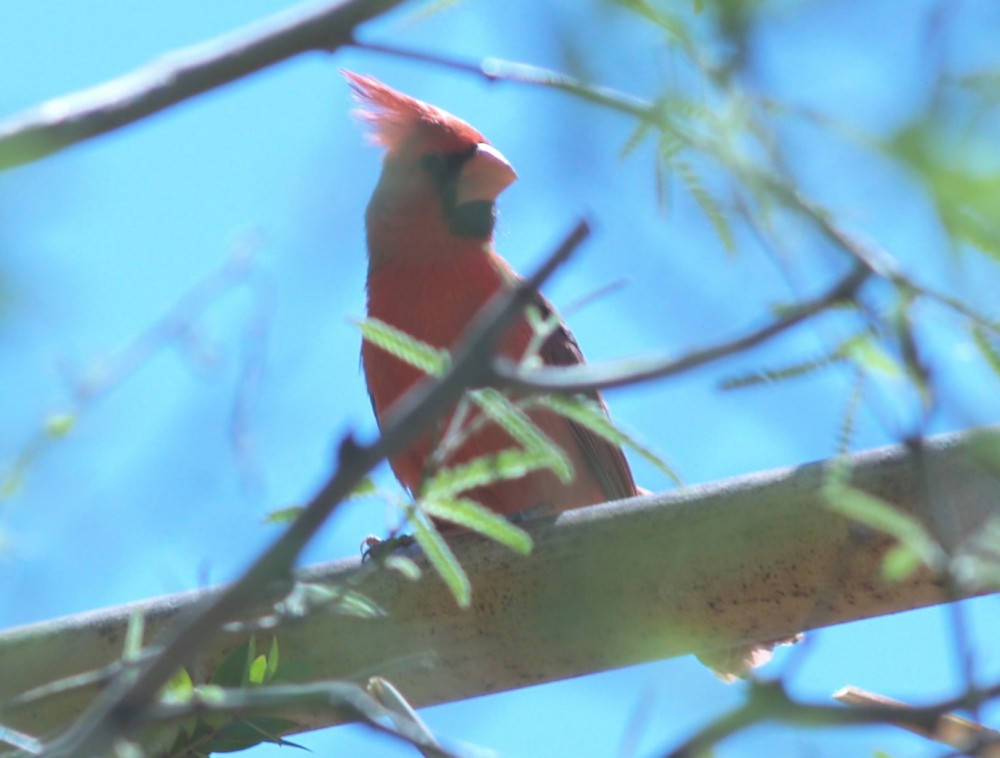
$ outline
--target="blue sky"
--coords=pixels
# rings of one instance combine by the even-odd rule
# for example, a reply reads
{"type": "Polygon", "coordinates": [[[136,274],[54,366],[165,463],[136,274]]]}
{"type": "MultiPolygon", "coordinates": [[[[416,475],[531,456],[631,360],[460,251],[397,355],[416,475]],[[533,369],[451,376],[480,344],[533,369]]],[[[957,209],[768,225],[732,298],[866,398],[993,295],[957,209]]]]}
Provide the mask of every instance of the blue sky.
{"type": "MultiPolygon", "coordinates": [[[[254,274],[201,312],[185,345],[160,350],[112,391],[87,404],[68,438],[49,442],[32,461],[18,494],[0,502],[5,595],[0,607],[1,628],[231,579],[274,534],[262,515],[306,498],[327,474],[333,443],[347,430],[375,431],[358,364],[359,335],[350,320],[363,316],[364,208],[379,171],[379,156],[348,113],[352,105],[339,67],[366,73],[466,118],[491,139],[521,176],[502,196],[497,246],[519,270],[528,270],[582,212],[591,215],[597,233],[545,291],[560,309],[622,277],[625,286],[572,314],[573,329],[590,359],[679,351],[730,335],[765,318],[769,305],[791,299],[790,280],[808,292],[831,280],[840,259],[800,225],[782,228],[787,274],[747,229],[735,226],[737,255],[729,255],[691,195],[674,185],[665,209],[657,202],[651,144],[620,158],[632,122],[553,92],[480,80],[440,68],[351,50],[307,55],[40,162],[0,175],[0,399],[0,465],[17,458],[50,415],[70,408],[71,386],[108,368],[128,345],[238,249],[255,250],[254,274]],[[249,454],[233,448],[234,405],[251,444],[249,454]],[[247,367],[261,372],[242,405],[247,367]]],[[[661,453],[689,484],[824,458],[835,452],[838,426],[851,390],[847,375],[833,371],[780,386],[725,393],[717,387],[722,377],[818,354],[845,331],[827,321],[747,355],[666,383],[608,393],[614,417],[661,453]]],[[[884,136],[914,118],[926,105],[936,63],[927,53],[933,2],[768,2],[746,86],[819,113],[864,133],[884,136]]],[[[501,755],[615,755],[638,718],[639,756],[664,747],[740,700],[740,688],[726,686],[686,657],[429,709],[423,715],[442,738],[496,749],[501,755]]],[[[366,27],[361,37],[471,60],[491,56],[565,69],[577,60],[596,81],[648,98],[670,86],[694,98],[708,94],[657,33],[623,11],[583,4],[467,1],[425,18],[414,5],[366,27]]],[[[38,1],[0,10],[0,111],[7,113],[116,77],[178,47],[200,42],[289,5],[261,0],[135,5],[38,1]]],[[[805,192],[834,211],[850,231],[885,246],[907,269],[988,306],[998,273],[974,256],[950,256],[924,191],[905,171],[876,161],[859,145],[783,121],[779,128],[805,192]]],[[[954,694],[959,682],[946,612],[933,609],[816,632],[807,659],[791,681],[794,693],[822,700],[846,683],[920,702],[954,694]]],[[[942,432],[1000,420],[995,380],[971,360],[968,338],[931,312],[925,332],[947,401],[932,427],[942,432]]],[[[888,729],[804,733],[767,725],[720,747],[719,756],[762,755],[937,755],[934,746],[888,729]]],[[[987,1],[953,3],[941,21],[949,65],[960,71],[997,68],[1000,11],[987,1]]],[[[385,531],[385,508],[364,502],[345,511],[308,550],[308,563],[354,554],[363,535],[385,531]]],[[[411,754],[356,727],[298,737],[318,754],[411,754]]],[[[995,598],[965,604],[985,672],[1000,673],[998,652],[986,645],[1000,620],[995,598]]],[[[859,418],[855,449],[891,443],[894,436],[866,409],[859,418]]],[[[878,392],[880,413],[906,419],[901,389],[886,379],[878,392]]],[[[662,476],[634,461],[638,477],[651,490],[669,486],[662,476]]],[[[278,755],[278,748],[260,747],[252,756],[278,755]]]]}

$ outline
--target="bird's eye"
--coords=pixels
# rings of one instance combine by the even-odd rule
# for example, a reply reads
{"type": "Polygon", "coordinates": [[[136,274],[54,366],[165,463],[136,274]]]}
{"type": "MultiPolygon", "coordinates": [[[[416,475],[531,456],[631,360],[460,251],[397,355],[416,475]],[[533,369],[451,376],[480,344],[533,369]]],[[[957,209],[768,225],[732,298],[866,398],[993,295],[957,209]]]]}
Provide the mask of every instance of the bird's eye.
{"type": "Polygon", "coordinates": [[[443,176],[446,170],[446,162],[443,155],[436,153],[430,153],[422,157],[421,164],[424,169],[434,177],[439,178],[443,176]]]}

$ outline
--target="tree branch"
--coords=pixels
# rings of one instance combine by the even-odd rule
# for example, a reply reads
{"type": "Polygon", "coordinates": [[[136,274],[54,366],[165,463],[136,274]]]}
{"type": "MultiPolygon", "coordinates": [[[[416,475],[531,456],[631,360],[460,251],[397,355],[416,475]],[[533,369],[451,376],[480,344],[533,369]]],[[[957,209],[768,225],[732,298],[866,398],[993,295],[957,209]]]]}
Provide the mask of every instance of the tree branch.
{"type": "MultiPolygon", "coordinates": [[[[924,707],[903,707],[897,703],[869,703],[863,706],[851,708],[798,702],[789,696],[780,682],[755,683],[744,704],[706,725],[678,747],[663,754],[665,758],[696,758],[711,752],[713,748],[729,737],[753,725],[764,722],[779,722],[801,727],[814,728],[884,724],[900,726],[934,740],[938,734],[948,730],[955,717],[948,715],[950,711],[968,707],[969,696],[961,696],[924,707]]],[[[976,746],[977,740],[973,738],[954,746],[971,755],[993,757],[993,753],[979,752],[976,746]]],[[[1000,685],[996,684],[977,693],[982,700],[987,701],[1000,697],[1000,685]]],[[[985,734],[979,746],[994,745],[991,734],[985,734]]]]}
{"type": "MultiPolygon", "coordinates": [[[[464,532],[448,539],[475,588],[471,607],[463,611],[420,555],[414,558],[425,570],[422,579],[411,583],[393,571],[375,571],[352,560],[305,570],[300,580],[352,587],[359,571],[369,572],[361,590],[388,614],[378,618],[355,618],[320,612],[276,628],[283,662],[307,663],[312,679],[345,680],[376,674],[388,677],[418,707],[689,653],[721,649],[820,627],[953,600],[944,579],[925,569],[893,583],[882,577],[883,559],[896,542],[825,508],[823,464],[768,472],[670,493],[569,511],[555,520],[524,523],[537,545],[530,557],[514,556],[505,547],[464,532]],[[399,665],[418,656],[434,659],[433,666],[399,665]]],[[[849,456],[853,487],[884,499],[914,518],[924,512],[925,497],[954,524],[961,555],[971,560],[995,560],[974,545],[988,523],[1000,516],[999,479],[974,462],[973,452],[987,441],[978,434],[929,439],[919,464],[905,445],[849,456]]],[[[98,669],[121,655],[121,636],[132,612],[143,612],[149,627],[161,628],[206,597],[205,592],[133,605],[0,634],[0,702],[85,668],[98,669]],[[51,655],[73,641],[74,656],[51,655]]],[[[93,696],[93,689],[72,691],[4,710],[0,722],[26,734],[44,734],[60,727],[93,696]]],[[[200,671],[211,672],[242,639],[231,636],[206,648],[200,671]]],[[[331,714],[294,713],[300,731],[336,723],[331,714]]],[[[982,594],[991,586],[963,586],[962,596],[982,594]]]]}
{"type": "Polygon", "coordinates": [[[0,123],[0,170],[34,161],[80,142],[128,125],[183,101],[307,51],[332,51],[351,42],[354,31],[359,25],[398,6],[404,0],[344,0],[318,7],[313,3],[306,3],[210,41],[172,52],[131,73],[92,88],[55,99],[0,123]]]}
{"type": "Polygon", "coordinates": [[[781,318],[737,338],[691,352],[679,358],[647,359],[628,359],[603,365],[594,364],[524,370],[509,360],[498,358],[492,363],[496,381],[505,388],[541,392],[577,393],[630,385],[675,375],[754,347],[839,303],[852,298],[872,273],[870,269],[859,263],[825,293],[788,310],[781,318]]]}

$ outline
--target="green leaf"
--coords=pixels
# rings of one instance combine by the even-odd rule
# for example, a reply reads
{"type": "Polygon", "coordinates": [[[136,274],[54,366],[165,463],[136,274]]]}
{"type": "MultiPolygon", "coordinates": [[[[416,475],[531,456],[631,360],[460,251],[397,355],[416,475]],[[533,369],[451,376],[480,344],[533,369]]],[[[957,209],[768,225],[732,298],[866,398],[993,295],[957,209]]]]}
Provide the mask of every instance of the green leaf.
{"type": "Polygon", "coordinates": [[[4,499],[12,497],[23,489],[25,481],[24,474],[24,467],[19,465],[8,471],[0,474],[0,499],[4,499]]]}
{"type": "Polygon", "coordinates": [[[294,730],[296,723],[285,719],[260,716],[232,721],[217,731],[212,739],[198,745],[199,749],[205,751],[204,755],[242,750],[266,742],[284,746],[303,748],[302,746],[279,737],[282,732],[294,730]]]}
{"type": "Polygon", "coordinates": [[[467,608],[471,601],[471,585],[465,573],[451,549],[437,530],[431,525],[418,518],[414,518],[410,520],[414,527],[414,536],[430,563],[448,587],[460,608],[467,608]]]}
{"type": "Polygon", "coordinates": [[[76,415],[69,413],[53,413],[48,416],[45,423],[46,434],[58,438],[67,436],[72,431],[76,424],[77,419],[76,415]]]}
{"type": "Polygon", "coordinates": [[[452,498],[448,499],[422,499],[419,503],[420,510],[428,516],[453,523],[481,534],[522,554],[530,553],[532,546],[531,537],[525,531],[491,510],[468,498],[452,498]]]}
{"type": "Polygon", "coordinates": [[[557,445],[530,419],[526,413],[515,405],[502,393],[492,389],[480,389],[470,393],[473,400],[492,420],[498,424],[520,444],[526,451],[540,454],[547,462],[543,465],[551,469],[562,482],[569,483],[573,481],[573,471],[571,462],[563,450],[557,445]]]}
{"type": "Polygon", "coordinates": [[[421,499],[445,500],[474,488],[501,481],[518,479],[536,470],[553,468],[553,458],[545,451],[537,451],[512,448],[494,454],[483,455],[466,463],[441,469],[426,481],[421,491],[421,499]]]}
{"type": "Polygon", "coordinates": [[[991,141],[970,139],[955,140],[951,135],[954,126],[945,123],[940,114],[932,113],[900,130],[888,144],[890,154],[898,158],[923,179],[934,203],[941,222],[953,243],[971,245],[995,260],[1000,260],[1000,223],[996,211],[1000,204],[1000,172],[990,169],[994,164],[994,146],[991,141]]]}
{"type": "Polygon", "coordinates": [[[543,316],[539,308],[533,305],[525,307],[525,318],[532,330],[532,336],[522,355],[519,365],[523,368],[540,368],[543,362],[539,354],[546,341],[561,325],[560,317],[554,311],[547,316],[543,316]]]}
{"type": "Polygon", "coordinates": [[[663,459],[650,449],[640,443],[615,425],[601,406],[594,400],[581,396],[568,397],[557,395],[548,395],[534,398],[533,402],[544,406],[587,429],[615,445],[628,447],[654,466],[675,483],[679,485],[681,481],[678,475],[663,459]]]}
{"type": "MultiPolygon", "coordinates": [[[[849,470],[844,464],[836,463],[829,469],[822,490],[827,507],[831,510],[875,530],[893,537],[924,565],[934,570],[941,570],[946,564],[946,554],[926,530],[921,522],[884,499],[858,489],[848,484],[849,470]]],[[[906,578],[900,574],[913,561],[903,552],[887,553],[888,566],[883,565],[883,572],[896,578],[906,578]]]]}
{"type": "Polygon", "coordinates": [[[991,335],[980,324],[974,324],[971,329],[971,335],[975,344],[991,369],[996,376],[1000,377],[1000,348],[997,343],[995,335],[991,335]]]}
{"type": "Polygon", "coordinates": [[[653,122],[644,120],[639,122],[636,128],[626,140],[619,153],[619,158],[623,159],[629,156],[645,139],[649,134],[653,127],[653,122]]]}
{"type": "Polygon", "coordinates": [[[692,165],[684,160],[673,160],[672,167],[675,172],[688,191],[699,205],[714,227],[727,252],[731,254],[735,253],[735,244],[731,229],[727,218],[716,200],[704,186],[698,174],[692,165]]]}
{"type": "Polygon", "coordinates": [[[686,144],[677,132],[671,131],[665,131],[661,133],[657,146],[661,160],[673,171],[675,167],[675,161],[677,157],[685,148],[686,144]]]}
{"type": "Polygon", "coordinates": [[[377,319],[370,318],[358,324],[364,340],[380,348],[429,375],[440,376],[445,372],[451,362],[447,351],[436,348],[413,337],[401,330],[377,319]]]}
{"type": "Polygon", "coordinates": [[[272,511],[263,518],[263,523],[268,524],[287,524],[293,522],[304,510],[304,506],[292,506],[272,511]]]}
{"type": "Polygon", "coordinates": [[[385,558],[384,563],[385,567],[398,572],[405,578],[412,581],[416,581],[421,577],[422,573],[418,565],[412,559],[399,555],[391,555],[385,558]]]}
{"type": "Polygon", "coordinates": [[[883,578],[890,582],[902,581],[912,576],[924,564],[918,552],[909,545],[900,543],[892,546],[883,558],[881,569],[881,574],[883,578]]]}
{"type": "Polygon", "coordinates": [[[142,650],[145,626],[145,617],[142,611],[135,611],[130,616],[127,627],[122,658],[127,661],[134,660],[138,658],[142,650]]]}
{"type": "MultiPolygon", "coordinates": [[[[275,606],[280,616],[299,618],[305,616],[314,609],[325,608],[341,615],[363,618],[378,618],[386,616],[386,611],[371,599],[359,591],[347,588],[342,585],[335,585],[304,582],[296,582],[294,587],[282,601],[275,606]]],[[[272,644],[272,650],[277,653],[276,640],[272,644]]]]}
{"type": "Polygon", "coordinates": [[[190,702],[194,695],[194,687],[192,679],[186,670],[181,668],[174,675],[164,686],[160,696],[163,701],[170,704],[182,704],[190,702]]]}
{"type": "MultiPolygon", "coordinates": [[[[646,0],[616,0],[619,5],[636,13],[660,27],[681,42],[686,42],[689,38],[688,32],[683,22],[677,17],[660,8],[655,7],[646,0]]],[[[695,0],[699,3],[704,0],[695,0]]]]}
{"type": "Polygon", "coordinates": [[[897,379],[904,377],[907,373],[902,367],[899,362],[883,349],[870,334],[863,334],[851,338],[840,345],[835,354],[850,360],[860,367],[870,371],[875,371],[881,373],[890,378],[897,379]]]}
{"type": "Polygon", "coordinates": [[[370,496],[377,494],[378,490],[377,487],[371,477],[366,476],[358,483],[348,496],[348,499],[352,499],[370,496]]]}
{"type": "Polygon", "coordinates": [[[210,683],[225,687],[237,687],[245,684],[244,677],[248,664],[253,659],[250,649],[252,637],[231,651],[209,676],[210,683]]]}
{"type": "Polygon", "coordinates": [[[338,614],[357,618],[383,618],[388,615],[386,610],[368,596],[358,591],[341,589],[333,607],[338,614]]]}
{"type": "Polygon", "coordinates": [[[843,359],[835,355],[827,355],[776,368],[763,369],[747,374],[724,379],[720,384],[720,388],[727,391],[749,387],[775,383],[808,375],[829,367],[832,363],[843,359]]]}
{"type": "Polygon", "coordinates": [[[248,670],[248,683],[255,685],[264,684],[267,670],[267,657],[264,655],[258,655],[252,662],[248,670]]]}
{"type": "MultiPolygon", "coordinates": [[[[429,746],[437,746],[438,742],[432,733],[419,717],[416,712],[399,691],[390,681],[380,676],[369,678],[366,689],[379,704],[387,709],[394,724],[398,730],[415,744],[429,746]]],[[[424,755],[437,754],[437,751],[420,749],[424,755]]]]}

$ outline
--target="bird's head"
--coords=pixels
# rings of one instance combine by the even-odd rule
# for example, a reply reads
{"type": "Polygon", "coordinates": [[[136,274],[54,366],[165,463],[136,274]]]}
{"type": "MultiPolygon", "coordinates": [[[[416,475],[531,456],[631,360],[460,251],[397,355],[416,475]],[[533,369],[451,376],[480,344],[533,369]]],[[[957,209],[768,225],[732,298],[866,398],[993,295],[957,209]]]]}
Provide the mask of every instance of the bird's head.
{"type": "Polygon", "coordinates": [[[424,236],[444,235],[468,241],[487,242],[491,239],[495,220],[495,199],[518,177],[509,162],[471,125],[447,112],[396,91],[374,78],[344,71],[361,106],[355,114],[371,126],[372,141],[386,149],[383,173],[368,208],[367,221],[372,252],[386,245],[371,235],[386,234],[391,241],[401,236],[413,246],[421,247],[424,236]]]}

